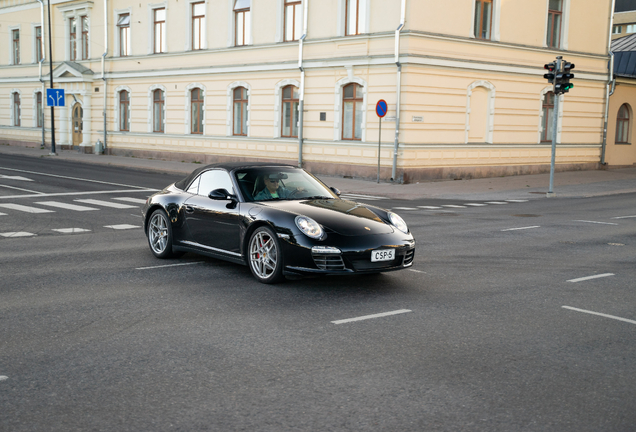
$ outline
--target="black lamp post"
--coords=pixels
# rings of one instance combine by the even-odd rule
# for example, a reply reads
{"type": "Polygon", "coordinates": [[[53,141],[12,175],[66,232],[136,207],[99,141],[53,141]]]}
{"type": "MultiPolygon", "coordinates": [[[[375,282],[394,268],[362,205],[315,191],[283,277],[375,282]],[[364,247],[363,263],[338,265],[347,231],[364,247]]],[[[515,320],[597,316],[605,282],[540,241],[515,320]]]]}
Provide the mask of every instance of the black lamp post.
{"type": "MultiPolygon", "coordinates": [[[[48,14],[48,18],[49,46],[49,53],[50,75],[50,88],[53,89],[53,73],[52,50],[51,19],[51,15],[50,4],[51,0],[48,0],[47,3],[48,14]]],[[[52,136],[51,141],[51,154],[56,154],[55,132],[54,111],[54,106],[51,106],[51,132],[52,136]]]]}

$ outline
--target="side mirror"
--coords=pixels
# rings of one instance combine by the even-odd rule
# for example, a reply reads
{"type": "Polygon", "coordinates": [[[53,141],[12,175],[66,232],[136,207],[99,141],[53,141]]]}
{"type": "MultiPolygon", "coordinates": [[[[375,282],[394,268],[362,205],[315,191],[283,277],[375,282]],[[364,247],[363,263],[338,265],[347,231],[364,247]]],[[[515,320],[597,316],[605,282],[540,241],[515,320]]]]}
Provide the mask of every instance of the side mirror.
{"type": "Polygon", "coordinates": [[[210,199],[215,200],[227,200],[236,201],[236,196],[229,193],[226,189],[220,188],[221,189],[216,189],[210,192],[208,196],[210,199]]]}
{"type": "Polygon", "coordinates": [[[341,194],[340,190],[334,187],[330,187],[330,190],[336,194],[338,196],[342,195],[341,194]]]}

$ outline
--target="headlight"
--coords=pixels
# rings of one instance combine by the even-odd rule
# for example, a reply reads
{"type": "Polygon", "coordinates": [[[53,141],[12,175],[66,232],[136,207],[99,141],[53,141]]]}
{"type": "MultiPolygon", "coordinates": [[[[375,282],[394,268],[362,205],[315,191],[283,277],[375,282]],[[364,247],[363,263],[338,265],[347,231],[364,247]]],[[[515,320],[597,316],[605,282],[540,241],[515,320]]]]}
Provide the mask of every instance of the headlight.
{"type": "Polygon", "coordinates": [[[395,227],[401,231],[406,234],[408,233],[408,229],[407,225],[403,219],[398,215],[392,212],[389,212],[388,214],[390,221],[395,227]]]}
{"type": "Polygon", "coordinates": [[[324,234],[323,230],[317,222],[310,218],[305,216],[298,216],[295,218],[295,222],[298,228],[306,235],[311,238],[317,239],[321,239],[324,234]]]}

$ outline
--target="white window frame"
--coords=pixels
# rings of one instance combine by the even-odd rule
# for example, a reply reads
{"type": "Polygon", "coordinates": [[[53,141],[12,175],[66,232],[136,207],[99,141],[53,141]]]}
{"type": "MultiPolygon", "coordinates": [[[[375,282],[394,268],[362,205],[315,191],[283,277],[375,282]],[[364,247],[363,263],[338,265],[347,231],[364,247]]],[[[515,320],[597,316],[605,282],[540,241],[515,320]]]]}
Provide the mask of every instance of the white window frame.
{"type": "MultiPolygon", "coordinates": [[[[251,96],[251,86],[246,81],[236,81],[228,85],[227,89],[226,126],[226,136],[231,137],[236,137],[233,133],[233,128],[234,114],[233,116],[234,101],[233,97],[234,91],[237,87],[243,87],[247,89],[248,104],[247,109],[247,116],[246,127],[247,129],[245,138],[249,138],[251,135],[251,129],[250,125],[252,117],[251,112],[252,97],[251,96]]],[[[244,136],[238,136],[238,138],[242,138],[244,136]]]]}
{"type": "Polygon", "coordinates": [[[254,4],[257,0],[252,0],[250,8],[250,26],[249,37],[245,44],[237,46],[235,43],[235,29],[236,23],[235,14],[234,10],[235,0],[228,0],[229,16],[229,27],[228,40],[227,47],[239,47],[253,45],[254,14],[254,4]]]}
{"type": "MultiPolygon", "coordinates": [[[[552,85],[543,88],[540,94],[539,103],[539,112],[538,119],[539,117],[538,129],[537,144],[546,145],[546,143],[541,141],[541,136],[542,136],[544,120],[543,117],[543,102],[545,98],[547,93],[555,91],[552,85]]],[[[564,100],[563,95],[555,95],[555,105],[556,103],[556,98],[559,97],[558,103],[559,107],[558,114],[558,119],[557,126],[561,125],[561,120],[563,116],[563,112],[564,100]]],[[[561,129],[559,126],[557,129],[557,142],[561,142],[561,129]]]]}
{"type": "Polygon", "coordinates": [[[469,143],[470,120],[472,91],[478,87],[482,87],[486,89],[488,93],[486,128],[486,133],[485,142],[489,144],[493,143],[494,128],[495,106],[496,89],[495,89],[494,85],[487,81],[482,80],[471,83],[468,87],[467,92],[466,119],[465,122],[465,144],[469,143]]]}
{"type": "Polygon", "coordinates": [[[130,20],[128,35],[128,57],[132,56],[132,26],[133,22],[132,7],[124,9],[116,9],[113,14],[113,18],[115,38],[115,52],[112,54],[116,57],[121,57],[120,53],[121,49],[121,38],[119,28],[117,24],[120,16],[125,14],[129,14],[130,20]]]}
{"type": "MultiPolygon", "coordinates": [[[[37,41],[36,28],[41,26],[42,30],[42,41],[44,41],[44,26],[40,23],[31,23],[31,29],[32,39],[31,43],[32,49],[32,64],[38,64],[37,53],[37,41]]],[[[43,58],[46,59],[44,43],[42,49],[43,58]]]]}
{"type": "MultiPolygon", "coordinates": [[[[132,92],[130,88],[124,85],[117,86],[114,91],[114,99],[115,103],[113,108],[114,112],[115,127],[115,131],[121,132],[119,119],[119,114],[120,102],[119,97],[121,91],[127,91],[129,95],[128,108],[129,112],[128,121],[128,131],[123,132],[131,132],[132,102],[132,92]]],[[[164,105],[164,112],[165,110],[165,103],[164,105]]],[[[164,117],[164,124],[165,122],[165,115],[164,117]]],[[[165,131],[165,124],[164,129],[165,131]]]]}
{"type": "MultiPolygon", "coordinates": [[[[41,88],[36,88],[33,92],[33,104],[32,108],[33,112],[33,127],[40,127],[42,126],[38,126],[38,122],[37,101],[37,95],[38,93],[42,94],[42,109],[43,117],[45,116],[45,112],[46,102],[44,94],[41,88]]],[[[44,117],[42,120],[44,125],[44,117]]]]}
{"type": "Polygon", "coordinates": [[[88,45],[88,56],[87,60],[91,59],[91,42],[92,38],[91,13],[93,5],[93,1],[87,1],[81,3],[64,6],[57,6],[58,9],[62,14],[64,22],[64,44],[65,60],[70,61],[71,56],[70,49],[70,19],[72,18],[77,19],[77,27],[79,31],[76,35],[76,49],[78,54],[75,61],[81,61],[81,43],[82,39],[81,22],[81,17],[84,16],[87,18],[89,24],[88,45]]]}
{"type": "MultiPolygon", "coordinates": [[[[15,53],[13,49],[13,31],[18,29],[20,37],[20,45],[22,41],[22,36],[21,25],[17,25],[8,27],[8,46],[10,50],[9,61],[9,65],[16,65],[21,63],[16,63],[15,58],[15,53]]],[[[20,46],[20,57],[22,57],[22,50],[20,46]]]]}
{"type": "Polygon", "coordinates": [[[481,39],[475,37],[475,22],[476,4],[475,0],[472,0],[472,4],[471,25],[469,37],[476,40],[485,41],[500,41],[500,26],[501,4],[501,0],[492,0],[492,6],[493,10],[492,12],[491,35],[490,39],[481,39]]]}
{"type": "Polygon", "coordinates": [[[282,106],[282,89],[289,85],[292,85],[298,88],[300,93],[300,82],[294,79],[286,79],[278,82],[275,87],[274,120],[274,131],[273,138],[281,138],[281,120],[282,112],[281,114],[282,106]]]}
{"type": "MultiPolygon", "coordinates": [[[[286,24],[285,17],[285,0],[277,0],[277,7],[276,11],[277,15],[276,22],[277,22],[275,38],[275,42],[278,43],[285,42],[285,34],[286,30],[285,25],[286,24]]],[[[300,0],[301,4],[299,10],[302,17],[301,22],[304,28],[304,10],[306,2],[305,0],[300,0]]],[[[305,29],[303,28],[300,33],[301,37],[305,33],[305,29]]],[[[292,42],[298,42],[297,40],[292,42]]]]}
{"type": "Polygon", "coordinates": [[[548,47],[548,37],[547,33],[548,29],[547,27],[548,23],[549,7],[549,0],[545,0],[545,14],[543,34],[543,47],[552,49],[561,50],[567,50],[569,46],[568,40],[569,28],[570,4],[571,0],[563,0],[562,7],[562,15],[560,34],[560,46],[556,47],[557,48],[548,47]]]}
{"type": "MultiPolygon", "coordinates": [[[[370,18],[371,0],[360,0],[359,10],[360,8],[359,17],[359,35],[365,34],[370,32],[370,18]]],[[[338,37],[346,37],[346,12],[347,0],[338,0],[337,10],[338,12],[338,37]]],[[[347,36],[348,37],[355,37],[355,35],[347,36]]]]}
{"type": "Polygon", "coordinates": [[[201,83],[192,83],[187,85],[185,89],[185,132],[183,132],[187,135],[193,135],[197,136],[200,134],[192,134],[191,115],[191,91],[196,88],[200,89],[202,93],[203,101],[203,108],[202,131],[202,135],[205,136],[206,134],[206,105],[207,101],[206,94],[206,87],[201,83]]]}
{"type": "Polygon", "coordinates": [[[368,83],[362,79],[352,76],[352,69],[349,69],[349,76],[343,78],[336,83],[335,88],[334,121],[334,141],[341,141],[348,143],[366,142],[367,111],[368,83]],[[344,107],[343,104],[343,88],[351,83],[355,83],[363,87],[363,95],[362,118],[361,129],[362,131],[361,140],[349,140],[343,141],[342,138],[342,115],[344,107]]]}
{"type": "Polygon", "coordinates": [[[10,127],[24,127],[22,120],[23,106],[23,100],[21,90],[15,88],[10,91],[10,127]],[[14,113],[15,111],[15,105],[14,94],[19,94],[20,104],[20,115],[19,113],[20,126],[16,126],[15,123],[16,121],[14,113]]]}
{"type": "Polygon", "coordinates": [[[153,131],[154,102],[153,95],[154,91],[158,89],[162,90],[164,92],[163,115],[163,134],[167,134],[166,125],[167,118],[166,116],[167,96],[167,92],[166,87],[160,84],[156,84],[149,87],[148,92],[148,132],[155,134],[161,134],[153,131]]]}
{"type": "Polygon", "coordinates": [[[169,13],[168,2],[161,3],[148,4],[148,20],[149,24],[148,29],[148,54],[150,55],[168,53],[169,51],[167,42],[168,42],[167,36],[169,24],[169,13]],[[164,49],[162,53],[155,53],[154,50],[155,40],[154,36],[155,30],[154,21],[155,23],[154,11],[157,9],[161,9],[164,8],[166,12],[165,27],[162,36],[162,45],[164,49]]]}
{"type": "Polygon", "coordinates": [[[198,50],[203,50],[208,48],[207,33],[208,11],[208,0],[187,0],[187,6],[188,10],[186,18],[186,38],[185,51],[193,51],[194,49],[192,41],[193,29],[193,4],[203,2],[205,6],[205,14],[203,19],[201,32],[202,36],[202,47],[198,50]]]}

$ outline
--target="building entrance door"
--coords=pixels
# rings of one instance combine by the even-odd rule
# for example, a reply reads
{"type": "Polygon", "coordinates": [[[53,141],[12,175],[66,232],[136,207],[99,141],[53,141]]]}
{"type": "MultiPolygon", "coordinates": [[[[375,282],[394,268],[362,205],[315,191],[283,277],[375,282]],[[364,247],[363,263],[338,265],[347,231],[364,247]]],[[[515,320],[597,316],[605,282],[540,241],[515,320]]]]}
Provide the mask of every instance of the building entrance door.
{"type": "Polygon", "coordinates": [[[73,107],[72,112],[72,144],[75,148],[75,146],[80,146],[83,141],[83,110],[80,103],[76,103],[73,107]]]}

